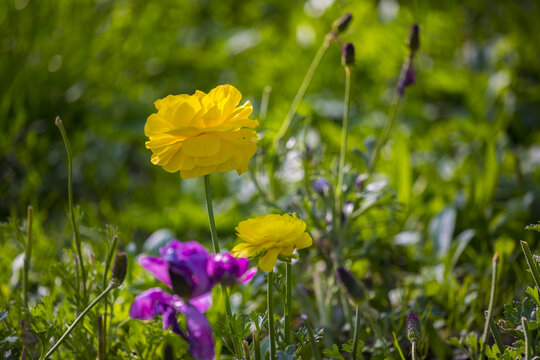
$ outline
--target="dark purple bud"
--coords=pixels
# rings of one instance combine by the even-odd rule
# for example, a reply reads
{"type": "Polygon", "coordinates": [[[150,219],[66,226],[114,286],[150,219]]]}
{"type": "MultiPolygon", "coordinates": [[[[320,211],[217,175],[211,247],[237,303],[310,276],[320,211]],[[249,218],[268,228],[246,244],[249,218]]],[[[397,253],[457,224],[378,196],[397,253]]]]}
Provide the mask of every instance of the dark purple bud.
{"type": "Polygon", "coordinates": [[[116,255],[111,272],[110,283],[113,287],[117,287],[121,285],[125,278],[127,271],[127,255],[123,252],[118,252],[116,255]]]}
{"type": "Polygon", "coordinates": [[[366,297],[366,293],[363,288],[363,287],[354,276],[354,275],[344,268],[342,267],[338,267],[337,272],[337,278],[339,283],[346,291],[349,296],[353,302],[358,303],[362,301],[366,297]]]}
{"type": "Polygon", "coordinates": [[[421,334],[421,326],[420,321],[418,317],[415,313],[411,313],[408,317],[407,319],[406,326],[407,336],[410,341],[417,340],[420,338],[421,334]]]}
{"type": "Polygon", "coordinates": [[[419,49],[420,44],[419,35],[419,27],[417,24],[413,24],[410,29],[409,37],[408,42],[409,49],[414,53],[415,52],[419,49]]]}
{"type": "Polygon", "coordinates": [[[327,179],[323,177],[319,178],[313,182],[313,187],[314,189],[319,195],[324,196],[328,196],[329,190],[329,183],[327,179]]]}
{"type": "Polygon", "coordinates": [[[353,44],[352,43],[348,43],[343,46],[342,51],[342,62],[343,66],[353,66],[355,62],[355,49],[353,44]]]}
{"type": "Polygon", "coordinates": [[[346,30],[352,20],[352,14],[350,13],[346,13],[343,15],[338,19],[333,22],[332,27],[332,31],[337,34],[339,34],[346,30]]]}

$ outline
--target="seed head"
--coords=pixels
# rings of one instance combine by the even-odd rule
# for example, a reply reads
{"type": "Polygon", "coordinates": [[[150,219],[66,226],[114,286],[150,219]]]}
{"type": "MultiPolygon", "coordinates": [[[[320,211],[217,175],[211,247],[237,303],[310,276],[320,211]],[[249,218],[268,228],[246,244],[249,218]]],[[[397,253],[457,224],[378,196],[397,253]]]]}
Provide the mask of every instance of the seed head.
{"type": "Polygon", "coordinates": [[[110,283],[115,287],[120,286],[123,282],[125,278],[127,271],[127,255],[123,252],[118,252],[115,257],[115,258],[111,272],[110,283]]]}

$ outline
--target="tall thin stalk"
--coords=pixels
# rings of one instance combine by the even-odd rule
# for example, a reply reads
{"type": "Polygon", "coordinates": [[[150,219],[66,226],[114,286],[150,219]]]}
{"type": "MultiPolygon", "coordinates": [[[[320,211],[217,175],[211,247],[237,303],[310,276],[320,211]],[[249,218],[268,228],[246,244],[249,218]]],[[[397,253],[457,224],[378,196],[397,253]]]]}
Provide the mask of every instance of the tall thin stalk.
{"type": "MultiPolygon", "coordinates": [[[[220,250],[219,242],[215,225],[214,215],[210,190],[209,175],[204,175],[205,192],[207,205],[207,209],[211,234],[212,243],[215,254],[219,254],[220,250]]],[[[242,355],[242,345],[237,341],[236,334],[233,327],[231,323],[232,313],[228,292],[226,287],[222,282],[221,286],[222,292],[224,298],[226,310],[226,319],[233,337],[232,341],[236,356],[241,357],[242,355]]]]}
{"type": "Polygon", "coordinates": [[[530,360],[531,358],[531,354],[530,349],[532,344],[531,343],[531,336],[529,331],[527,319],[524,317],[522,317],[521,320],[523,330],[525,345],[524,343],[525,349],[525,355],[524,359],[526,360],[530,360]]]}
{"type": "Polygon", "coordinates": [[[273,271],[268,273],[267,294],[267,308],[268,320],[269,342],[270,360],[275,360],[276,358],[275,330],[274,326],[273,299],[273,271]]]}
{"type": "Polygon", "coordinates": [[[538,269],[538,267],[535,260],[534,260],[531,252],[527,242],[523,241],[520,241],[522,249],[525,255],[526,259],[528,265],[537,288],[540,289],[540,273],[538,269]]]}
{"type": "Polygon", "coordinates": [[[68,162],[68,203],[71,223],[73,231],[75,247],[76,248],[79,266],[77,269],[80,274],[80,278],[82,279],[82,288],[83,296],[86,302],[86,274],[81,248],[81,243],[77,219],[75,217],[75,213],[73,203],[73,188],[72,184],[73,178],[73,173],[72,154],[69,140],[60,117],[56,117],[55,122],[56,126],[59,128],[66,149],[68,162]]]}
{"type": "Polygon", "coordinates": [[[28,206],[27,211],[27,223],[26,240],[24,260],[23,275],[22,281],[23,295],[23,303],[26,308],[28,308],[28,277],[30,265],[32,248],[32,232],[33,214],[33,210],[32,206],[28,206]]]}
{"type": "Polygon", "coordinates": [[[498,263],[498,253],[495,253],[492,260],[492,276],[490,297],[486,319],[483,332],[481,344],[481,358],[483,358],[485,353],[485,349],[489,328],[489,323],[492,316],[495,295],[496,289],[497,267],[498,263]]]}
{"type": "Polygon", "coordinates": [[[291,332],[291,322],[292,300],[292,265],[289,260],[286,264],[286,296],[285,317],[285,321],[284,326],[285,336],[284,338],[286,346],[290,344],[291,332]]]}
{"type": "MultiPolygon", "coordinates": [[[[108,272],[112,259],[113,254],[115,250],[118,237],[115,235],[113,238],[107,253],[105,264],[105,267],[102,279],[102,288],[105,288],[107,281],[107,276],[108,272]]],[[[107,314],[108,302],[106,296],[103,303],[104,307],[103,322],[103,333],[107,335],[107,314]]],[[[103,347],[104,355],[106,352],[107,336],[103,336],[103,347]]]]}
{"type": "Polygon", "coordinates": [[[359,337],[360,317],[360,306],[358,303],[356,306],[356,317],[355,322],[353,343],[352,350],[352,360],[356,360],[357,358],[357,352],[359,337]]]}
{"type": "Polygon", "coordinates": [[[76,319],[72,324],[62,336],[47,353],[45,356],[45,359],[48,359],[56,350],[62,343],[70,333],[71,333],[81,320],[83,320],[87,313],[92,310],[93,307],[101,301],[101,299],[107,295],[109,291],[116,287],[116,285],[111,283],[95,300],[90,303],[76,319]]]}
{"type": "Polygon", "coordinates": [[[288,129],[300,103],[304,97],[316,71],[320,64],[322,59],[330,45],[331,41],[334,37],[329,34],[325,38],[323,42],[315,55],[309,68],[296,94],[292,103],[280,128],[274,140],[274,145],[277,147],[281,140],[285,135],[288,129]]]}
{"type": "Polygon", "coordinates": [[[351,90],[351,72],[352,66],[345,66],[346,79],[345,84],[345,88],[344,111],[342,128],[341,145],[339,163],[338,174],[338,178],[336,190],[338,203],[337,210],[341,211],[343,203],[343,198],[342,194],[343,188],[344,169],[347,147],[348,131],[348,127],[350,111],[350,106],[351,98],[350,94],[351,90]]]}

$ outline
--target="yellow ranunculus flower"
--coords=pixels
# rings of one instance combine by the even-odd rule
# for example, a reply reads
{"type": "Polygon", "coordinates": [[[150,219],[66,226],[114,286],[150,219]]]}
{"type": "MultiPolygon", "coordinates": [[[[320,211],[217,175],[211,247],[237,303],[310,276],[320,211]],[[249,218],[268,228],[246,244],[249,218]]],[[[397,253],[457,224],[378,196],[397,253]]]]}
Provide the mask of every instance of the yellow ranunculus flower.
{"type": "Polygon", "coordinates": [[[292,255],[295,249],[302,249],[312,245],[312,238],[305,230],[307,224],[295,215],[285,214],[284,215],[272,214],[256,217],[240,222],[235,229],[239,238],[245,242],[237,245],[232,249],[231,254],[236,257],[250,257],[255,255],[265,253],[259,260],[258,267],[262,270],[271,273],[279,254],[287,256],[292,255]]]}
{"type": "Polygon", "coordinates": [[[216,172],[223,172],[235,169],[239,175],[247,171],[249,161],[256,151],[256,141],[258,137],[255,131],[250,129],[258,125],[258,121],[248,118],[254,109],[248,100],[244,105],[238,106],[242,96],[240,92],[232,85],[221,85],[207,93],[197,91],[192,95],[170,95],[162,99],[157,100],[154,104],[158,112],[149,116],[145,126],[145,134],[150,140],[146,142],[146,147],[152,150],[153,154],[151,160],[153,164],[162,166],[167,172],[175,172],[179,171],[182,178],[192,178],[216,172]]]}

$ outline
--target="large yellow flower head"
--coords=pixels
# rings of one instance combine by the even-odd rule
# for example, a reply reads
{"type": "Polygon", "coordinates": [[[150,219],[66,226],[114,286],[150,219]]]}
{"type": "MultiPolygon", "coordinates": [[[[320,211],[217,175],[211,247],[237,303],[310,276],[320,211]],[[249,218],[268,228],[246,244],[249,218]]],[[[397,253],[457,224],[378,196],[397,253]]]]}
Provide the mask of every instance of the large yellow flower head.
{"type": "Polygon", "coordinates": [[[151,160],[153,164],[162,166],[167,172],[175,172],[179,171],[182,178],[192,178],[216,172],[223,172],[235,169],[239,175],[247,171],[249,161],[256,151],[256,141],[258,137],[255,131],[250,129],[258,125],[258,121],[249,119],[253,109],[249,101],[238,107],[242,94],[232,85],[221,85],[207,93],[197,91],[192,95],[170,95],[162,99],[157,100],[154,104],[158,112],[149,116],[145,126],[145,134],[150,139],[146,143],[146,147],[152,150],[153,154],[151,160]]]}
{"type": "Polygon", "coordinates": [[[255,255],[262,255],[259,260],[258,266],[262,271],[271,272],[279,255],[289,256],[292,255],[295,249],[302,249],[311,246],[312,242],[312,238],[305,230],[307,224],[295,215],[286,214],[282,215],[274,214],[270,214],[253,218],[240,222],[236,228],[237,236],[245,242],[237,245],[232,249],[231,254],[237,257],[251,257],[255,255]]]}

